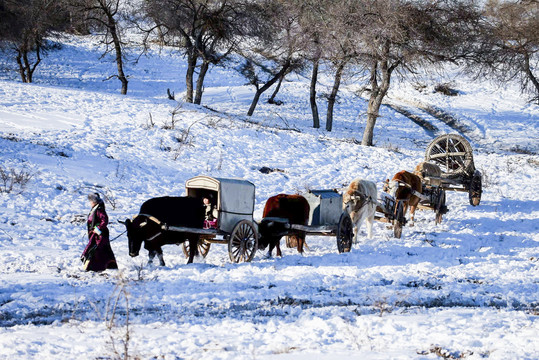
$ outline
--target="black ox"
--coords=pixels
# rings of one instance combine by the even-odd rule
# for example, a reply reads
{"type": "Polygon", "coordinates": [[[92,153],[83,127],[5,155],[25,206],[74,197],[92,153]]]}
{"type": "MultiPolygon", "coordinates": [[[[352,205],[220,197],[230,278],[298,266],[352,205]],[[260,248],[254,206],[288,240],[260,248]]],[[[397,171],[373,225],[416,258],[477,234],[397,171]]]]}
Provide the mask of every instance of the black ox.
{"type": "Polygon", "coordinates": [[[192,263],[195,256],[198,255],[198,248],[197,244],[200,237],[196,234],[167,230],[167,226],[173,226],[195,228],[203,228],[204,216],[204,208],[201,199],[189,197],[160,197],[150,199],[143,203],[138,214],[132,220],[128,219],[125,222],[128,240],[129,254],[132,258],[138,256],[142,244],[144,241],[144,248],[149,251],[149,263],[150,265],[157,254],[161,266],[165,266],[163,255],[162,246],[168,244],[179,244],[189,240],[189,256],[188,263],[192,263]]]}

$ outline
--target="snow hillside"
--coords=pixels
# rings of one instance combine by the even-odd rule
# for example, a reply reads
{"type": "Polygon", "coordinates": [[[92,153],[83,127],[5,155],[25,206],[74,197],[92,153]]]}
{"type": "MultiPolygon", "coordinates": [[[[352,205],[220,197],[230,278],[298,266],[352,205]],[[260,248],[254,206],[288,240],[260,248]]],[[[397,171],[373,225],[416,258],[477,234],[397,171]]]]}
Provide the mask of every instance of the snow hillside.
{"type": "MultiPolygon", "coordinates": [[[[336,107],[334,132],[311,129],[308,93],[309,80],[302,75],[291,75],[277,97],[285,104],[277,106],[261,102],[251,120],[245,116],[254,92],[235,71],[216,67],[208,73],[202,107],[168,100],[165,91],[170,88],[179,100],[184,89],[184,61],[174,50],[157,50],[126,69],[130,76],[128,96],[118,95],[119,82],[102,80],[114,73],[114,64],[99,60],[100,52],[92,37],[65,37],[61,49],[50,53],[37,70],[34,84],[21,84],[11,70],[0,71],[0,167],[32,175],[27,187],[0,194],[0,359],[113,359],[128,349],[129,356],[150,359],[538,359],[539,347],[539,202],[536,183],[539,176],[539,106],[527,104],[514,85],[501,88],[485,82],[475,83],[453,70],[445,77],[424,75],[421,81],[428,87],[395,82],[375,130],[376,148],[358,146],[365,120],[366,100],[357,96],[358,85],[353,80],[344,84],[336,107]],[[484,191],[480,207],[470,207],[466,194],[448,193],[448,211],[441,225],[435,226],[433,212],[418,211],[415,227],[404,227],[402,239],[395,239],[385,224],[376,222],[372,241],[361,230],[361,240],[350,253],[338,254],[334,237],[307,236],[308,250],[303,257],[283,245],[284,257],[266,259],[260,250],[251,263],[231,264],[226,245],[213,244],[207,257],[187,266],[181,247],[163,247],[167,267],[148,267],[146,250],[138,258],[129,258],[125,234],[111,243],[121,269],[98,274],[82,272],[79,257],[86,243],[84,220],[88,210],[86,194],[97,190],[106,196],[112,239],[125,230],[118,222],[136,214],[143,201],[154,196],[183,195],[185,180],[200,174],[247,179],[256,185],[255,219],[260,219],[265,201],[271,195],[342,187],[358,176],[380,183],[401,169],[411,169],[423,159],[426,145],[438,134],[457,131],[432,113],[433,108],[453,116],[474,148],[475,166],[483,173],[484,191]],[[427,131],[393,108],[405,109],[435,126],[437,131],[427,131]],[[431,92],[434,84],[448,81],[461,95],[450,97],[431,92]],[[116,312],[109,310],[119,293],[121,297],[116,312]],[[281,170],[265,174],[258,170],[263,166],[281,170]],[[103,320],[114,314],[116,321],[112,327],[103,320]]],[[[0,70],[14,65],[6,54],[0,56],[0,70]]],[[[331,88],[331,75],[320,83],[321,94],[331,88]]],[[[321,98],[319,111],[326,113],[321,98]]]]}

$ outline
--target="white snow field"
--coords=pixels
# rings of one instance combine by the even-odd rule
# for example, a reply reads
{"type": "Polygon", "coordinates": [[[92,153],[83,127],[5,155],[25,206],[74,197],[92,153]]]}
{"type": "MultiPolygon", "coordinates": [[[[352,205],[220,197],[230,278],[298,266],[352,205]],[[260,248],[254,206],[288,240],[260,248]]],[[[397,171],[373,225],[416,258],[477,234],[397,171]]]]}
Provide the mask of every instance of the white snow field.
{"type": "MultiPolygon", "coordinates": [[[[119,81],[105,80],[116,68],[109,57],[99,61],[100,51],[92,37],[64,37],[58,41],[63,47],[50,53],[36,71],[34,84],[21,84],[8,53],[0,55],[0,167],[31,173],[27,187],[0,194],[0,359],[114,359],[126,355],[142,359],[505,359],[539,359],[539,339],[539,106],[528,104],[514,83],[502,88],[481,80],[476,82],[453,70],[444,75],[423,75],[424,91],[409,82],[394,83],[388,101],[424,118],[438,128],[437,132],[427,131],[385,105],[375,131],[376,148],[358,146],[365,122],[366,100],[357,96],[357,79],[344,83],[336,109],[333,132],[312,129],[308,101],[309,74],[289,76],[277,98],[285,103],[279,107],[265,103],[266,93],[251,120],[245,116],[254,92],[233,69],[213,68],[207,78],[202,107],[167,100],[167,87],[180,99],[184,90],[184,58],[172,49],[156,50],[126,68],[130,78],[128,96],[119,95],[119,81]],[[283,258],[266,258],[260,250],[251,263],[231,264],[226,245],[213,244],[207,257],[187,266],[180,246],[164,246],[166,267],[147,266],[146,250],[138,258],[129,258],[125,234],[111,243],[121,269],[85,274],[78,258],[86,243],[84,219],[89,210],[85,195],[94,190],[106,194],[112,239],[125,230],[117,221],[136,215],[142,202],[154,196],[183,196],[185,180],[197,175],[244,178],[256,184],[255,220],[261,218],[265,200],[272,195],[342,187],[358,176],[377,182],[381,191],[382,181],[403,169],[411,169],[424,158],[425,147],[438,134],[456,131],[420,109],[425,104],[441,109],[457,118],[474,148],[475,166],[483,173],[484,190],[481,205],[472,208],[465,193],[448,193],[448,211],[441,225],[434,225],[434,212],[418,211],[415,226],[404,228],[402,239],[395,239],[385,224],[375,223],[373,240],[367,239],[364,229],[350,253],[338,254],[335,237],[307,236],[308,250],[303,256],[283,245],[283,258]],[[450,97],[432,92],[435,83],[450,82],[461,95],[450,97]],[[283,170],[266,175],[258,170],[263,166],[283,170]],[[164,123],[170,125],[175,107],[175,129],[165,129],[164,123]],[[117,308],[110,311],[122,288],[117,308]]],[[[321,94],[331,87],[330,73],[319,86],[321,94]]],[[[319,99],[321,114],[325,114],[324,100],[319,99]]]]}

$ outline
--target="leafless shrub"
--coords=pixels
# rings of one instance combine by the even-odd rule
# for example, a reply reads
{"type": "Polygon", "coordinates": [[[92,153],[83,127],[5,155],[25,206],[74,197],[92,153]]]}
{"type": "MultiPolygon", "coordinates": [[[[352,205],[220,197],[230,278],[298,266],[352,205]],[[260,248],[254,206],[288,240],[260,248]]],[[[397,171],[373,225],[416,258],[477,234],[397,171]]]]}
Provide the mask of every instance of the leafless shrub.
{"type": "Polygon", "coordinates": [[[11,242],[12,241],[14,240],[12,236],[6,231],[2,229],[0,229],[0,231],[1,231],[10,238],[11,242]]]}
{"type": "Polygon", "coordinates": [[[434,354],[444,359],[448,360],[452,360],[463,359],[474,354],[473,353],[472,351],[465,351],[461,353],[457,352],[451,352],[439,346],[432,346],[429,350],[425,351],[418,351],[417,353],[420,355],[425,355],[434,354]]]}
{"type": "Polygon", "coordinates": [[[212,128],[215,129],[217,129],[219,124],[223,119],[219,117],[208,117],[207,120],[207,125],[212,128]]]}
{"type": "Polygon", "coordinates": [[[143,129],[144,128],[147,130],[151,129],[155,127],[155,122],[153,121],[153,117],[150,111],[149,116],[149,117],[145,125],[143,125],[143,129]]]}
{"type": "Polygon", "coordinates": [[[519,169],[519,164],[512,159],[511,158],[507,158],[509,159],[506,159],[506,172],[510,174],[514,172],[518,169],[519,169]]]}
{"type": "Polygon", "coordinates": [[[413,86],[415,90],[422,93],[426,91],[427,89],[427,85],[423,83],[421,83],[417,82],[419,83],[414,83],[413,86]]]}
{"type": "Polygon", "coordinates": [[[122,172],[121,164],[122,163],[118,162],[115,169],[115,177],[119,179],[119,180],[123,180],[125,176],[125,172],[123,170],[122,172]]]}
{"type": "Polygon", "coordinates": [[[454,89],[452,84],[450,83],[440,83],[442,84],[437,84],[434,88],[434,92],[441,93],[447,96],[457,96],[459,93],[459,91],[454,89]]]}
{"type": "Polygon", "coordinates": [[[33,176],[28,170],[22,169],[8,168],[0,165],[0,193],[11,193],[13,192],[19,194],[23,192],[26,186],[33,176]]]}
{"type": "Polygon", "coordinates": [[[196,124],[203,120],[204,118],[192,122],[187,129],[181,129],[178,133],[174,138],[179,145],[174,150],[174,155],[172,159],[177,160],[181,154],[183,147],[187,146],[191,147],[195,145],[193,145],[194,138],[191,132],[191,128],[196,124]]]}
{"type": "Polygon", "coordinates": [[[532,165],[536,167],[539,167],[539,159],[530,158],[526,161],[531,165],[532,165]]]}
{"type": "Polygon", "coordinates": [[[172,150],[173,149],[169,146],[165,145],[165,143],[164,138],[161,138],[160,141],[159,149],[163,151],[164,151],[168,152],[172,150]]]}
{"type": "Polygon", "coordinates": [[[137,356],[129,356],[131,335],[130,324],[130,317],[129,300],[130,296],[127,288],[128,282],[120,276],[117,284],[107,303],[107,310],[105,319],[110,338],[110,345],[115,359],[121,360],[136,359],[140,358],[137,356]],[[122,299],[122,297],[125,305],[124,309],[125,311],[123,325],[118,320],[118,312],[122,299]],[[120,338],[118,345],[117,338],[120,338]]]}
{"type": "Polygon", "coordinates": [[[482,188],[489,188],[499,184],[495,181],[487,171],[483,168],[480,169],[481,175],[482,188]]]}
{"type": "Polygon", "coordinates": [[[223,170],[222,169],[224,158],[223,151],[220,151],[219,158],[217,166],[217,170],[219,171],[223,170]]]}
{"type": "Polygon", "coordinates": [[[382,317],[384,313],[391,313],[393,310],[393,306],[389,305],[386,300],[386,298],[384,298],[379,300],[378,300],[373,303],[373,308],[378,310],[380,312],[379,316],[382,317]]]}
{"type": "Polygon", "coordinates": [[[118,360],[137,360],[142,358],[131,353],[131,346],[132,333],[130,319],[130,305],[129,280],[124,277],[122,273],[119,273],[115,287],[110,295],[106,300],[105,308],[103,309],[95,303],[90,303],[96,314],[104,323],[109,335],[108,345],[113,355],[98,358],[118,360]]]}
{"type": "Polygon", "coordinates": [[[381,147],[385,148],[390,151],[396,153],[401,153],[400,149],[398,145],[395,145],[389,142],[385,144],[381,147]]]}
{"type": "Polygon", "coordinates": [[[179,119],[178,120],[177,116],[182,113],[183,103],[184,102],[178,102],[177,106],[172,110],[170,124],[166,121],[164,121],[162,126],[161,127],[162,129],[169,130],[174,130],[179,119]]]}
{"type": "Polygon", "coordinates": [[[77,225],[85,223],[87,220],[87,216],[83,214],[76,214],[72,216],[71,221],[70,219],[71,224],[75,224],[77,225]]]}

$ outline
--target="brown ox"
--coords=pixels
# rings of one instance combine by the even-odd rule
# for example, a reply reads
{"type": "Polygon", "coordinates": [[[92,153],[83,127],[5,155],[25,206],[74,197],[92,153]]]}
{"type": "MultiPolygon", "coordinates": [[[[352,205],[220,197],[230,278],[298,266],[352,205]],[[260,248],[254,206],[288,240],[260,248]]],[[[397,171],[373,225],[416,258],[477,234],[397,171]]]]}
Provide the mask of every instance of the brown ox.
{"type": "Polygon", "coordinates": [[[268,199],[264,207],[263,218],[259,226],[259,233],[260,237],[258,243],[260,249],[264,249],[269,245],[268,257],[270,257],[274,248],[277,248],[276,252],[278,256],[282,256],[280,245],[280,240],[283,235],[287,235],[297,242],[297,251],[302,254],[306,235],[304,231],[290,231],[285,227],[285,223],[292,224],[307,225],[309,217],[310,208],[306,199],[300,195],[295,195],[279,194],[268,199]],[[275,218],[285,219],[284,222],[277,221],[275,218]]]}
{"type": "Polygon", "coordinates": [[[414,214],[418,204],[419,204],[420,198],[414,195],[414,191],[421,194],[422,192],[422,182],[420,177],[414,174],[404,170],[402,170],[395,175],[384,190],[388,191],[396,200],[403,201],[404,207],[404,216],[407,212],[409,206],[410,208],[411,220],[414,221],[414,214]]]}

